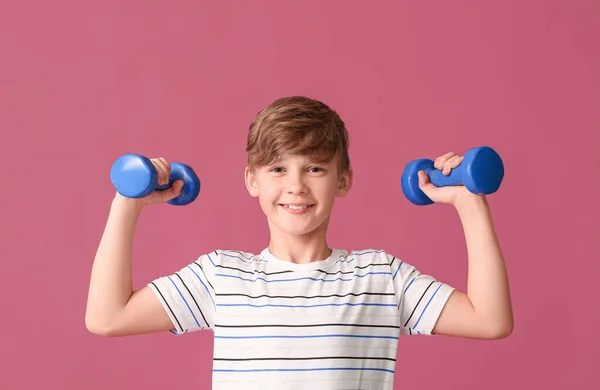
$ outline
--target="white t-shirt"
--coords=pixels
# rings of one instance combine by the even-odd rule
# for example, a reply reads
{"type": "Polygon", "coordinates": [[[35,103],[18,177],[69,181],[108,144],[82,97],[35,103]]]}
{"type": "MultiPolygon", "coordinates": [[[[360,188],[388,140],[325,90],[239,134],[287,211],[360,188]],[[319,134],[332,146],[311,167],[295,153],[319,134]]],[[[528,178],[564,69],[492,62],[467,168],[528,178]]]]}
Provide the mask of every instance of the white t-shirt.
{"type": "Polygon", "coordinates": [[[453,288],[417,271],[414,267],[381,250],[369,249],[349,252],[335,248],[328,259],[304,264],[297,264],[278,259],[265,249],[258,255],[238,251],[220,250],[204,255],[175,274],[159,278],[149,283],[172,320],[175,335],[209,328],[214,331],[213,386],[214,390],[289,389],[363,389],[380,390],[393,388],[399,334],[419,334],[430,335],[438,317],[453,288]]]}

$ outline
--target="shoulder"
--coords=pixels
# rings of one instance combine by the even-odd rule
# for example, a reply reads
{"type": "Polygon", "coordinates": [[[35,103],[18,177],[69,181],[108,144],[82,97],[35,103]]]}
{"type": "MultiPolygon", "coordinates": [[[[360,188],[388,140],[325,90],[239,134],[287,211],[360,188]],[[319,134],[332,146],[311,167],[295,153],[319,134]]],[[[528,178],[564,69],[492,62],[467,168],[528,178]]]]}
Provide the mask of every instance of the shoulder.
{"type": "Polygon", "coordinates": [[[367,248],[365,249],[360,249],[347,251],[343,249],[343,255],[339,260],[348,263],[355,263],[358,265],[374,263],[386,263],[390,264],[395,257],[383,249],[367,248]]]}
{"type": "Polygon", "coordinates": [[[214,263],[225,266],[230,266],[247,264],[260,263],[264,261],[260,254],[255,254],[250,252],[230,249],[217,249],[207,256],[211,256],[214,263]]]}

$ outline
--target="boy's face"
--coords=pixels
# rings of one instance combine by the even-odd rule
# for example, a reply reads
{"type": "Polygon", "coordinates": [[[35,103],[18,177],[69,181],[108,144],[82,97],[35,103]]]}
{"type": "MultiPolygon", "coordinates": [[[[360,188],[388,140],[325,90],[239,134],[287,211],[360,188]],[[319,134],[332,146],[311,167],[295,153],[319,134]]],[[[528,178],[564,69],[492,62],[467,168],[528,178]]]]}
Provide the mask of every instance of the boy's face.
{"type": "Polygon", "coordinates": [[[271,229],[276,228],[282,233],[294,236],[305,235],[315,231],[319,228],[326,230],[335,197],[342,197],[346,196],[352,184],[352,170],[342,173],[338,171],[338,156],[327,164],[315,164],[308,156],[284,154],[275,164],[258,167],[253,171],[246,168],[245,175],[247,188],[251,196],[258,197],[261,207],[267,218],[271,229]]]}

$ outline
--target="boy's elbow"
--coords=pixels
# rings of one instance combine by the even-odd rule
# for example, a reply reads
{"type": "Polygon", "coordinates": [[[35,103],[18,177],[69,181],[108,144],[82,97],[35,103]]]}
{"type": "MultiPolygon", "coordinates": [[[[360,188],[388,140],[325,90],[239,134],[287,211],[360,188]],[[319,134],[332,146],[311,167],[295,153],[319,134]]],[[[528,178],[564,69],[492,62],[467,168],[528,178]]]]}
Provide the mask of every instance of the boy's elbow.
{"type": "Polygon", "coordinates": [[[492,340],[496,340],[505,338],[509,337],[512,333],[514,328],[514,323],[511,319],[510,321],[506,321],[501,323],[496,323],[495,325],[488,328],[487,337],[485,338],[492,340]]]}
{"type": "Polygon", "coordinates": [[[496,340],[503,339],[509,337],[512,333],[512,328],[503,328],[499,330],[497,330],[493,332],[489,335],[488,339],[492,340],[496,340]]]}
{"type": "Polygon", "coordinates": [[[113,328],[106,323],[90,317],[86,315],[85,320],[86,329],[91,333],[95,335],[107,337],[112,337],[117,335],[113,328]]]}
{"type": "Polygon", "coordinates": [[[104,336],[108,335],[106,329],[97,322],[94,321],[86,317],[85,320],[86,329],[91,333],[97,335],[104,336]]]}
{"type": "Polygon", "coordinates": [[[509,323],[502,329],[501,338],[505,338],[511,335],[514,329],[514,321],[511,319],[509,323]]]}

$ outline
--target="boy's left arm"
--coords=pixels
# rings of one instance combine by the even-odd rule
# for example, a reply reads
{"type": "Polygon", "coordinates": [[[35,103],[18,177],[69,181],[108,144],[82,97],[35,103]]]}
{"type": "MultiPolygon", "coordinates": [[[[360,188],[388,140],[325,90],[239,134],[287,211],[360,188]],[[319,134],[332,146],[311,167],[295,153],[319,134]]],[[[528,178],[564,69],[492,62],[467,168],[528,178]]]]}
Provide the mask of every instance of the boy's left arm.
{"type": "MultiPolygon", "coordinates": [[[[501,249],[497,239],[488,202],[485,196],[471,194],[464,186],[436,187],[431,184],[424,172],[419,172],[422,190],[435,202],[454,204],[460,218],[465,235],[468,257],[468,277],[467,294],[454,290],[443,309],[433,329],[433,334],[482,339],[497,339],[509,336],[513,329],[513,314],[507,272],[501,249]]],[[[462,158],[450,153],[435,160],[436,167],[447,174],[462,162],[462,158]]]]}

